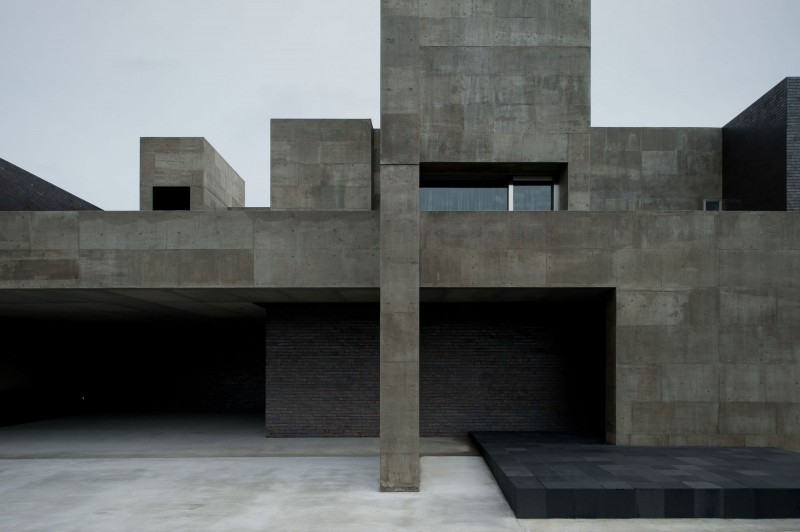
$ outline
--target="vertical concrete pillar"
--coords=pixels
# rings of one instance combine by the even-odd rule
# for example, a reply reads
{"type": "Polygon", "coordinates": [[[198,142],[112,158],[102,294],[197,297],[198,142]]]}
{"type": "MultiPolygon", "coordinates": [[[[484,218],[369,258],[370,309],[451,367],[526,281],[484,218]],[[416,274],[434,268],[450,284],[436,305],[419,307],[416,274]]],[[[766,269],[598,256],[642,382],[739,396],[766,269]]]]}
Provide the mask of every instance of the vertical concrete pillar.
{"type": "Polygon", "coordinates": [[[418,2],[399,2],[392,0],[381,0],[381,57],[380,256],[381,295],[380,310],[380,446],[381,454],[380,491],[418,491],[420,475],[419,446],[419,143],[418,2]]]}

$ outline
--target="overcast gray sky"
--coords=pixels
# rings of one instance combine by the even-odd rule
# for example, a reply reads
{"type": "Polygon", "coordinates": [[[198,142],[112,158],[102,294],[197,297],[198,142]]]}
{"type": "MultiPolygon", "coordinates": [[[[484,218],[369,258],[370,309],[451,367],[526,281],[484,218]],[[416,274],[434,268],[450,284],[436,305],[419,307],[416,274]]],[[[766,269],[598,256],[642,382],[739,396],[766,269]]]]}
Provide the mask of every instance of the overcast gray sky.
{"type": "MultiPolygon", "coordinates": [[[[107,210],[138,210],[139,136],[205,136],[246,181],[247,206],[266,206],[269,202],[269,118],[371,118],[379,126],[379,0],[0,0],[0,156],[107,210]]],[[[721,126],[786,76],[800,76],[800,0],[593,0],[592,120],[594,126],[721,126]]]]}

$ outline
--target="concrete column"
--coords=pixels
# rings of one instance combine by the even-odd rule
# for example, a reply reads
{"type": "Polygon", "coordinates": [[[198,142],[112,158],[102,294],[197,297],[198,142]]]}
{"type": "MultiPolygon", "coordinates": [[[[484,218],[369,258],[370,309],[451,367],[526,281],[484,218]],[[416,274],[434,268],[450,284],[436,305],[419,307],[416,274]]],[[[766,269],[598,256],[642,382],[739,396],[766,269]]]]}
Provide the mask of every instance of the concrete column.
{"type": "Polygon", "coordinates": [[[418,165],[388,165],[382,167],[381,244],[380,365],[381,381],[380,414],[381,470],[381,491],[417,491],[419,487],[419,223],[418,194],[418,165]]]}
{"type": "Polygon", "coordinates": [[[381,43],[380,226],[380,269],[381,281],[380,324],[380,440],[381,454],[380,491],[418,491],[420,479],[419,444],[419,144],[418,3],[382,0],[381,43]]]}

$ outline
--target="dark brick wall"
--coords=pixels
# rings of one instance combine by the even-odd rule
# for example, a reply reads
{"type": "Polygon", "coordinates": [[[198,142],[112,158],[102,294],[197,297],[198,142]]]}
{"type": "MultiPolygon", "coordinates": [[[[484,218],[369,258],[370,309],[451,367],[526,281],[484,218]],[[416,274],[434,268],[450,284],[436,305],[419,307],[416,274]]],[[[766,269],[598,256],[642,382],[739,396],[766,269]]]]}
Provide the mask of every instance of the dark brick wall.
{"type": "Polygon", "coordinates": [[[787,78],[787,158],[787,210],[794,211],[800,211],[800,78],[787,78]]]}
{"type": "Polygon", "coordinates": [[[787,209],[787,81],[785,79],[723,128],[723,195],[726,210],[750,210],[781,211],[787,209]]]}
{"type": "Polygon", "coordinates": [[[592,432],[601,436],[604,430],[605,344],[605,310],[603,302],[583,302],[574,304],[536,303],[424,304],[421,313],[420,408],[421,436],[465,435],[469,431],[491,430],[592,432]]]}
{"type": "Polygon", "coordinates": [[[4,345],[0,357],[0,425],[68,414],[112,412],[264,412],[264,325],[262,320],[244,321],[198,321],[188,322],[115,324],[111,323],[74,323],[35,321],[4,321],[4,345]]]}
{"type": "Polygon", "coordinates": [[[379,308],[377,304],[283,304],[267,306],[266,345],[266,424],[268,437],[313,437],[336,436],[373,437],[379,435],[379,308]]]}
{"type": "MultiPolygon", "coordinates": [[[[491,303],[481,304],[423,304],[421,321],[420,394],[421,436],[464,435],[471,430],[591,431],[601,435],[604,427],[605,343],[604,305],[584,302],[572,305],[491,303]]],[[[379,345],[378,306],[373,304],[302,304],[268,306],[267,333],[267,436],[377,436],[379,432],[379,345]]]]}
{"type": "Polygon", "coordinates": [[[35,211],[100,210],[99,208],[40,178],[0,158],[0,211],[35,211]]]}

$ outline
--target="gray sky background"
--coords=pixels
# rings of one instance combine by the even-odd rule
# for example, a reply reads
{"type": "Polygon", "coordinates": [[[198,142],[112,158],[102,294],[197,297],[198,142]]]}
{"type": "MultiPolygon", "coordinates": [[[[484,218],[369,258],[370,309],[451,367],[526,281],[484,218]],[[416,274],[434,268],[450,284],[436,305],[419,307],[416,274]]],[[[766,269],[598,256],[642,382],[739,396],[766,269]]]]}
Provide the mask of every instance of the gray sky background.
{"type": "MultiPolygon", "coordinates": [[[[247,206],[266,206],[269,202],[269,118],[369,118],[379,127],[379,0],[0,0],[0,157],[7,160],[107,210],[138,210],[139,136],[205,136],[246,181],[247,206]]],[[[592,122],[594,126],[722,126],[786,76],[800,76],[800,0],[592,0],[592,122]]]]}

